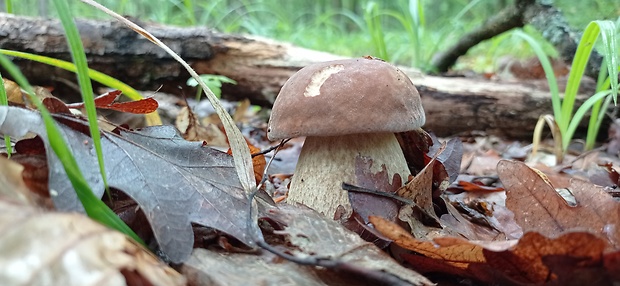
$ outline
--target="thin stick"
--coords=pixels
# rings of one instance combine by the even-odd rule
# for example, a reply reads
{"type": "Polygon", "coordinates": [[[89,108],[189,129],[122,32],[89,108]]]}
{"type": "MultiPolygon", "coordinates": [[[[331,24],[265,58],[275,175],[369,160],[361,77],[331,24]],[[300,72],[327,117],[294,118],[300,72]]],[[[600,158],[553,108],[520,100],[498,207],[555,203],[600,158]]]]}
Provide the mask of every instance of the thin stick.
{"type": "MultiPolygon", "coordinates": [[[[291,138],[289,138],[282,140],[279,144],[270,147],[257,153],[252,154],[252,158],[253,157],[266,154],[276,149],[278,149],[285,144],[291,140],[291,138]]],[[[272,158],[275,157],[275,152],[274,155],[272,158]]]]}
{"type": "Polygon", "coordinates": [[[401,197],[395,194],[390,193],[372,189],[365,188],[357,186],[344,182],[343,182],[341,186],[343,190],[344,190],[352,192],[363,193],[373,195],[390,198],[401,202],[410,205],[416,205],[414,204],[416,203],[411,200],[401,197]]]}

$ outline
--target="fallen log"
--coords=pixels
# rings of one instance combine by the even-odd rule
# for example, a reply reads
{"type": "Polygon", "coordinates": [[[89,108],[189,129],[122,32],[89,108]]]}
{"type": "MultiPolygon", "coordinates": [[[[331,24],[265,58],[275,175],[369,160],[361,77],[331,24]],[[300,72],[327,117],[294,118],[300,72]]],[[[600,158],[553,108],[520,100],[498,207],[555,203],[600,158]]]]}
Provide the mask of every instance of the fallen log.
{"type": "MultiPolygon", "coordinates": [[[[310,63],[341,58],[335,55],[301,48],[285,43],[247,36],[223,34],[203,27],[183,28],[144,23],[138,23],[173,49],[191,64],[199,74],[218,74],[227,76],[237,81],[238,85],[224,85],[223,92],[230,99],[248,98],[255,104],[270,106],[284,82],[300,68],[310,63]]],[[[501,82],[478,78],[463,78],[429,76],[410,68],[403,68],[419,89],[427,116],[426,128],[441,136],[447,136],[474,130],[479,130],[512,138],[525,138],[530,137],[538,117],[552,111],[550,96],[540,81],[501,82]]],[[[123,25],[112,21],[78,20],[77,24],[81,34],[90,67],[112,76],[140,90],[157,90],[189,96],[195,93],[184,83],[190,77],[182,67],[163,51],[123,25]]],[[[61,26],[57,20],[22,17],[0,13],[0,48],[39,54],[70,61],[70,55],[61,26]]],[[[68,87],[76,79],[72,73],[26,60],[14,59],[28,79],[34,84],[54,87],[56,95],[66,98],[68,94],[77,94],[74,89],[68,87]]]]}

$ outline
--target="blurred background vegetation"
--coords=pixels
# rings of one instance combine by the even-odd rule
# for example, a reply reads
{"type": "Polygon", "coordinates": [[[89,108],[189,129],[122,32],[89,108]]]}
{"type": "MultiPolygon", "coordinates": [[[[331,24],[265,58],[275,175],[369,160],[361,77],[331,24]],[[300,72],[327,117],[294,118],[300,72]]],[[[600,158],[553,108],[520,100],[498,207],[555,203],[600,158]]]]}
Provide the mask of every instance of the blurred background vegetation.
{"type": "MultiPolygon", "coordinates": [[[[102,4],[124,15],[129,15],[144,20],[183,26],[203,26],[227,33],[246,33],[290,42],[303,47],[348,56],[372,55],[400,64],[414,66],[426,70],[432,69],[429,64],[433,54],[455,43],[461,35],[482,24],[485,20],[513,2],[509,0],[402,0],[382,1],[360,0],[146,0],[97,0],[102,4]]],[[[521,39],[506,33],[480,44],[459,60],[456,69],[468,68],[480,72],[492,71],[498,58],[508,54],[517,58],[532,56],[531,50],[521,39]]],[[[582,30],[590,21],[606,19],[618,21],[620,14],[620,0],[589,0],[585,1],[557,0],[553,4],[562,10],[570,24],[582,30]]],[[[48,0],[13,0],[13,13],[21,15],[55,17],[48,0]]],[[[104,19],[108,16],[76,0],[71,3],[76,16],[104,19]]],[[[526,27],[527,32],[543,42],[542,37],[526,27]]],[[[552,47],[546,45],[546,51],[551,57],[555,55],[552,47]]]]}

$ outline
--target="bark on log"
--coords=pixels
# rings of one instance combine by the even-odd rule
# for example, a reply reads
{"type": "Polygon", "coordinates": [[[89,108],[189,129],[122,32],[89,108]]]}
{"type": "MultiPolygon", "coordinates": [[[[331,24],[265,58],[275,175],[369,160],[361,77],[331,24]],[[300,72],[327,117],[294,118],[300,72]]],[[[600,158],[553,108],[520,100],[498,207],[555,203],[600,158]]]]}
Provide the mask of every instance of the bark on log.
{"type": "MultiPolygon", "coordinates": [[[[310,63],[341,58],[335,55],[309,50],[274,41],[244,36],[222,34],[205,28],[182,28],[140,23],[141,25],[168,45],[185,59],[200,73],[221,74],[237,80],[238,86],[225,85],[222,91],[232,99],[250,98],[255,104],[270,105],[285,81],[300,68],[310,63]]],[[[422,75],[418,70],[403,68],[419,89],[427,116],[426,128],[441,136],[447,136],[474,130],[481,130],[518,139],[530,137],[539,115],[548,113],[552,111],[549,93],[537,83],[509,83],[467,78],[450,78],[422,75]]],[[[160,49],[132,31],[117,23],[108,21],[76,21],[81,33],[90,67],[112,76],[140,90],[154,90],[160,87],[162,91],[178,94],[192,95],[193,91],[184,85],[189,75],[175,61],[160,49]],[[184,86],[181,93],[176,86],[184,86]]],[[[39,19],[0,14],[0,47],[68,60],[70,56],[60,24],[54,20],[39,19]]],[[[66,88],[66,81],[75,82],[75,77],[72,73],[29,61],[14,59],[29,80],[36,85],[54,86],[56,95],[76,91],[66,88]]]]}
{"type": "MultiPolygon", "coordinates": [[[[251,97],[259,104],[267,105],[273,102],[283,82],[298,69],[312,62],[336,59],[341,57],[329,54],[296,47],[287,44],[245,36],[222,34],[204,27],[184,28],[137,22],[143,27],[161,40],[192,65],[199,74],[223,74],[238,81],[238,86],[227,86],[225,91],[240,98],[251,97]]],[[[193,95],[193,90],[184,85],[189,75],[179,64],[161,49],[130,29],[115,21],[78,20],[77,25],[81,35],[89,63],[89,67],[114,77],[140,90],[158,90],[178,94],[193,95]]],[[[21,51],[67,60],[71,59],[61,24],[55,20],[14,16],[9,14],[0,13],[0,48],[21,51]]],[[[24,74],[34,83],[53,87],[59,91],[76,94],[74,90],[69,89],[58,81],[64,79],[73,82],[75,77],[72,73],[29,61],[16,59],[24,74]]]]}

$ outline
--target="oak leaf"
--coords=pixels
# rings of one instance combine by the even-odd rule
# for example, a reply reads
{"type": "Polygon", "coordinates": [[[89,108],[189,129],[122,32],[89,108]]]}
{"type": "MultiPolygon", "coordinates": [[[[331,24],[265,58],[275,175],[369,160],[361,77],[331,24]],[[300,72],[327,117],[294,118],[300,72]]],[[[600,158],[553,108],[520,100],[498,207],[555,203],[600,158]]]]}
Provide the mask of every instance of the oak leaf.
{"type": "MultiPolygon", "coordinates": [[[[191,254],[193,242],[192,222],[218,229],[231,235],[250,246],[254,246],[254,238],[261,233],[249,233],[248,228],[248,202],[239,182],[231,156],[219,151],[203,146],[198,142],[184,141],[171,126],[148,127],[138,132],[122,130],[117,134],[110,132],[101,132],[103,154],[109,186],[121,190],[130,196],[140,205],[151,225],[158,243],[166,255],[174,262],[181,262],[191,254]]],[[[91,138],[78,130],[85,122],[69,116],[57,115],[56,119],[71,125],[59,124],[63,137],[95,195],[101,197],[105,192],[91,138]]],[[[0,133],[20,137],[30,131],[41,136],[47,150],[51,150],[41,117],[37,112],[13,107],[0,107],[0,133]]],[[[56,208],[67,211],[84,210],[61,164],[54,152],[48,151],[49,185],[56,208]]]]}

